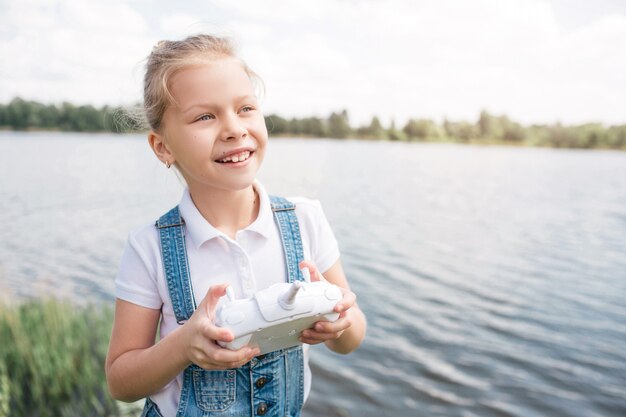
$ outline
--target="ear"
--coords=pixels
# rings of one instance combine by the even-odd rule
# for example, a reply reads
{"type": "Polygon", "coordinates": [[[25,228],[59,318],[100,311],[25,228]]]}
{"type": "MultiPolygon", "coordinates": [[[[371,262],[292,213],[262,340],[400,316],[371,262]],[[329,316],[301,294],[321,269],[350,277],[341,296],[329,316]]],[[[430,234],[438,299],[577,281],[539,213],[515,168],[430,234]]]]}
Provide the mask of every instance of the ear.
{"type": "Polygon", "coordinates": [[[161,161],[165,164],[168,163],[171,165],[173,165],[175,161],[175,157],[174,157],[165,140],[164,136],[160,133],[151,130],[148,134],[148,141],[150,146],[157,157],[161,161]]]}

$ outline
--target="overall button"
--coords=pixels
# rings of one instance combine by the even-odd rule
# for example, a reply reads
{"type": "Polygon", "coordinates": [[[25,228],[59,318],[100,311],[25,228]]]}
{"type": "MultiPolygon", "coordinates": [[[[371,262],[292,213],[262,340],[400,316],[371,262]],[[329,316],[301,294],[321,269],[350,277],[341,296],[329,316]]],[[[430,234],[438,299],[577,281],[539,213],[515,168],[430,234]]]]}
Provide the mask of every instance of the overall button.
{"type": "Polygon", "coordinates": [[[267,382],[267,379],[264,377],[260,377],[262,378],[257,379],[255,383],[256,388],[259,389],[263,387],[267,382]]]}
{"type": "Polygon", "coordinates": [[[265,415],[268,410],[268,407],[266,403],[261,403],[257,409],[257,414],[260,415],[265,415]]]}

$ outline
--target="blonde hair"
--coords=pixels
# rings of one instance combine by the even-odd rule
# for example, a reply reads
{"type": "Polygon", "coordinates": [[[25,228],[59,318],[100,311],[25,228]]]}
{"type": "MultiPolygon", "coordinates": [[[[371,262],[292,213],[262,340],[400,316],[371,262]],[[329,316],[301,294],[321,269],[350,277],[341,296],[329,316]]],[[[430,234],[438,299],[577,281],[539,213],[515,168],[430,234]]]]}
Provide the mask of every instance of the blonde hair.
{"type": "Polygon", "coordinates": [[[244,70],[255,86],[262,87],[262,80],[249,68],[245,62],[237,57],[233,43],[230,38],[202,34],[198,34],[179,41],[160,41],[153,49],[147,60],[144,82],[144,100],[143,107],[144,119],[151,130],[158,131],[162,124],[163,115],[168,107],[176,103],[169,89],[169,81],[174,74],[184,68],[212,60],[228,58],[234,59],[240,62],[244,70]]]}

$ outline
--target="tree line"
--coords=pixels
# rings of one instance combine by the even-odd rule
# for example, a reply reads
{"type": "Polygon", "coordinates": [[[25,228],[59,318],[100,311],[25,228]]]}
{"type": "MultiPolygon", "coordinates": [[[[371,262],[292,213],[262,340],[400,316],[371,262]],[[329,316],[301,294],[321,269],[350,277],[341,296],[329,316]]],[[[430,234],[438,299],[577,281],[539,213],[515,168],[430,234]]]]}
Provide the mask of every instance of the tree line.
{"type": "MultiPolygon", "coordinates": [[[[524,126],[503,115],[495,115],[483,110],[475,122],[445,120],[440,124],[430,119],[413,118],[400,127],[393,122],[388,126],[384,126],[378,117],[373,117],[370,123],[355,128],[350,123],[347,110],[333,112],[327,117],[284,118],[275,114],[265,116],[268,131],[275,136],[298,136],[345,139],[354,138],[374,140],[476,143],[501,143],[571,148],[595,148],[626,149],[626,124],[609,126],[598,123],[590,123],[566,127],[560,123],[524,126]]],[[[125,107],[104,106],[99,108],[89,105],[77,106],[66,102],[59,105],[42,103],[15,98],[7,104],[0,104],[0,128],[19,130],[33,129],[90,132],[106,132],[125,133],[146,131],[141,123],[131,117],[125,107]]]]}
{"type": "Polygon", "coordinates": [[[140,127],[128,117],[124,116],[125,112],[123,107],[104,106],[99,109],[91,105],[82,105],[78,106],[65,102],[59,105],[55,104],[44,104],[34,101],[27,101],[20,98],[15,98],[7,104],[0,104],[0,127],[16,130],[51,130],[85,132],[109,132],[122,133],[138,131],[140,127]]]}

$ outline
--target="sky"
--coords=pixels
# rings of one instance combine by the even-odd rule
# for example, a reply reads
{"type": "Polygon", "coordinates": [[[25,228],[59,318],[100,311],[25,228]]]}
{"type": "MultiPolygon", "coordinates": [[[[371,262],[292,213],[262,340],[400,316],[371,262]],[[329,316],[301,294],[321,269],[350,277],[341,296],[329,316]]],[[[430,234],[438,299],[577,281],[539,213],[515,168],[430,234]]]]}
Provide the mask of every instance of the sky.
{"type": "Polygon", "coordinates": [[[0,0],[0,103],[6,103],[16,96],[47,103],[130,105],[141,100],[145,58],[160,39],[180,39],[202,31],[234,37],[240,55],[264,81],[263,111],[289,117],[327,116],[332,112],[347,109],[353,126],[368,123],[375,114],[385,123],[403,123],[410,118],[424,118],[475,121],[483,108],[493,114],[504,114],[524,124],[560,122],[566,124],[597,122],[608,124],[626,124],[626,1],[620,0],[362,0],[236,1],[214,0],[171,1],[125,0],[0,0]]]}

